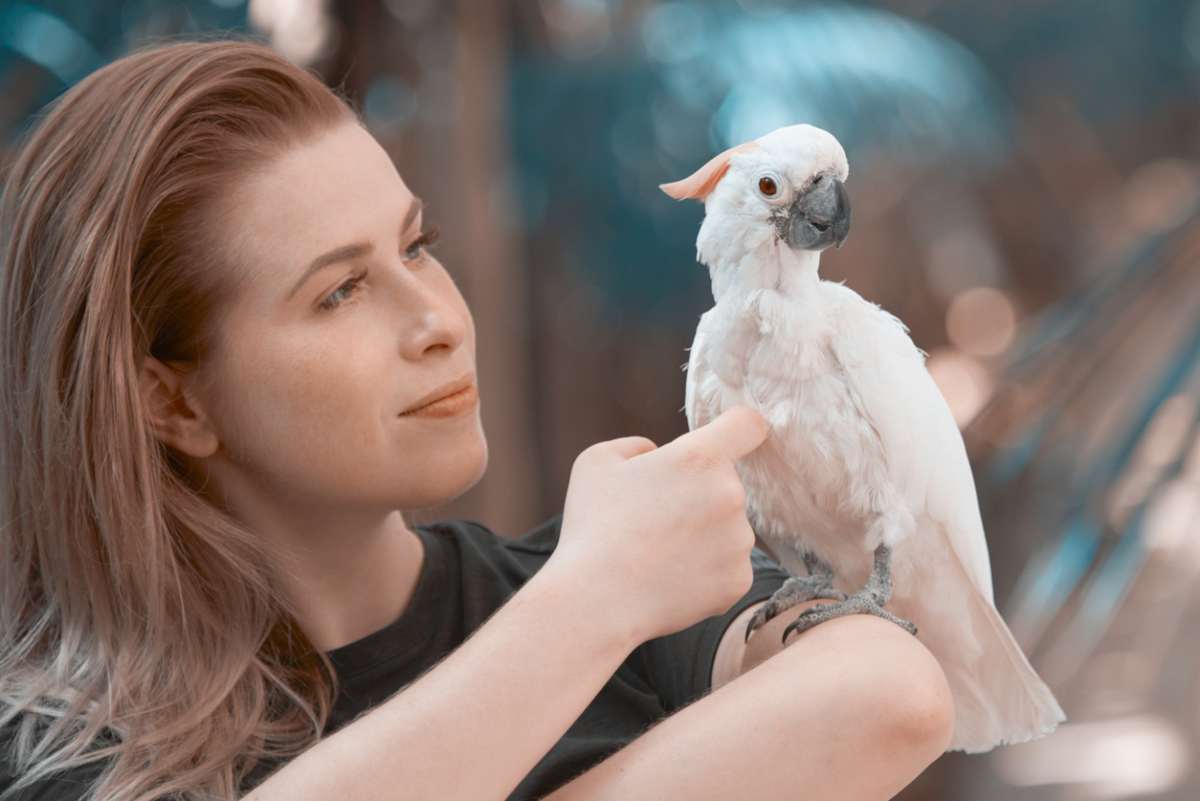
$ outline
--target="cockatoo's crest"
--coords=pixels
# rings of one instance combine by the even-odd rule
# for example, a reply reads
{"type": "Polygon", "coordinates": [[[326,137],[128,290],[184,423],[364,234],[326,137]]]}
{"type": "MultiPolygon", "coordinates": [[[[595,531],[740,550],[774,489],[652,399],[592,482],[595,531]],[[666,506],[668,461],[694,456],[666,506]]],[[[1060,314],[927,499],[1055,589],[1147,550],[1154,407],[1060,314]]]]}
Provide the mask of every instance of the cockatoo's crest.
{"type": "MultiPolygon", "coordinates": [[[[721,185],[737,182],[721,180],[732,167],[736,173],[756,172],[761,168],[774,170],[786,177],[791,186],[784,188],[787,195],[793,190],[803,189],[818,174],[832,175],[845,182],[848,176],[848,163],[846,155],[838,140],[829,132],[808,124],[797,124],[779,128],[758,138],[730,147],[715,156],[686,178],[658,185],[662,191],[676,200],[695,199],[707,203],[709,196],[721,185]],[[737,154],[749,154],[745,157],[732,158],[737,154]]],[[[776,198],[777,204],[784,198],[776,198]]]]}
{"type": "Polygon", "coordinates": [[[708,161],[691,175],[675,182],[660,184],[659,188],[675,200],[694,199],[704,201],[713,190],[728,169],[731,156],[736,153],[759,148],[757,141],[752,140],[727,149],[708,161]]]}

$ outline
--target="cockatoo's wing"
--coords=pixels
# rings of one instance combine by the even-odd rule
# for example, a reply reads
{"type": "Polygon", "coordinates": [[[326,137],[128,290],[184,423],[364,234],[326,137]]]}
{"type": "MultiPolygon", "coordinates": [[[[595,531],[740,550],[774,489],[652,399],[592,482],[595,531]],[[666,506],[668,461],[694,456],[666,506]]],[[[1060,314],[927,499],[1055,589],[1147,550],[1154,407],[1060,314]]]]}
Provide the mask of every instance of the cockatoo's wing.
{"type": "Polygon", "coordinates": [[[990,563],[973,476],[964,443],[949,407],[924,364],[924,355],[912,342],[903,321],[839,284],[829,285],[838,305],[858,306],[855,313],[829,316],[854,330],[835,331],[831,341],[836,356],[862,406],[862,411],[876,429],[888,461],[888,474],[907,501],[914,517],[925,515],[941,527],[969,578],[989,603],[993,601],[990,563]]]}
{"type": "Polygon", "coordinates": [[[1025,741],[1049,732],[1066,717],[1051,692],[1036,673],[994,606],[989,560],[972,473],[961,434],[946,403],[924,364],[924,356],[912,343],[903,322],[845,289],[847,304],[868,304],[870,313],[831,314],[848,330],[832,332],[833,349],[864,414],[876,430],[886,452],[888,475],[907,503],[919,527],[908,549],[916,571],[924,571],[923,594],[898,585],[892,603],[898,613],[925,626],[922,639],[942,664],[956,702],[956,724],[949,750],[986,751],[1000,743],[1025,741]],[[939,552],[956,557],[934,569],[939,552]]]}
{"type": "Polygon", "coordinates": [[[703,314],[697,327],[693,342],[689,350],[689,361],[686,369],[685,392],[685,413],[690,431],[708,422],[708,413],[702,414],[697,404],[699,385],[706,377],[712,380],[712,376],[706,376],[707,368],[704,355],[706,336],[705,331],[706,321],[712,310],[703,314]]]}
{"type": "Polygon", "coordinates": [[[690,430],[695,429],[693,424],[696,387],[696,369],[699,362],[698,355],[703,348],[704,340],[704,333],[698,329],[696,333],[692,344],[689,350],[689,359],[686,369],[685,392],[685,402],[684,409],[690,430]]]}

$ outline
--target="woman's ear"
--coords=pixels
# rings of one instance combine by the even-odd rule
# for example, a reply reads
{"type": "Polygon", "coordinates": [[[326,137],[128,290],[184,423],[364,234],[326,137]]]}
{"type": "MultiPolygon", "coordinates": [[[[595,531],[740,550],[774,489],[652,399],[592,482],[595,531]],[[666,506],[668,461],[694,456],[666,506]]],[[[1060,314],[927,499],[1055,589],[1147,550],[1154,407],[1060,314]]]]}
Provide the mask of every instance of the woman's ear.
{"type": "Polygon", "coordinates": [[[704,201],[708,194],[714,189],[729,167],[729,160],[734,153],[750,150],[759,147],[757,141],[752,140],[727,149],[712,158],[688,177],[671,183],[660,184],[659,188],[674,199],[679,200],[692,198],[704,201]]]}
{"type": "Polygon", "coordinates": [[[184,454],[197,458],[207,457],[216,451],[219,441],[204,412],[193,393],[188,391],[187,375],[146,354],[139,369],[139,388],[144,410],[153,427],[157,438],[184,454]]]}

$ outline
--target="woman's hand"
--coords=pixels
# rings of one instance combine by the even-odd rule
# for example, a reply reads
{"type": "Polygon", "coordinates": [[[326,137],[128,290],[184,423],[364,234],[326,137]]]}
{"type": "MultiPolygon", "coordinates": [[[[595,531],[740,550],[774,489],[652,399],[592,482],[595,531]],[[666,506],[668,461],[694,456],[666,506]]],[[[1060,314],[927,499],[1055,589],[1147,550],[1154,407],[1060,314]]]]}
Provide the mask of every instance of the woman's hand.
{"type": "Polygon", "coordinates": [[[744,513],[745,491],[733,463],[759,446],[769,433],[769,424],[756,410],[737,405],[702,427],[684,434],[661,448],[645,437],[633,436],[596,443],[579,454],[572,467],[557,547],[544,569],[573,572],[581,592],[593,594],[596,612],[630,633],[638,643],[678,631],[707,617],[724,612],[749,589],[753,576],[749,555],[756,539],[744,513]]]}

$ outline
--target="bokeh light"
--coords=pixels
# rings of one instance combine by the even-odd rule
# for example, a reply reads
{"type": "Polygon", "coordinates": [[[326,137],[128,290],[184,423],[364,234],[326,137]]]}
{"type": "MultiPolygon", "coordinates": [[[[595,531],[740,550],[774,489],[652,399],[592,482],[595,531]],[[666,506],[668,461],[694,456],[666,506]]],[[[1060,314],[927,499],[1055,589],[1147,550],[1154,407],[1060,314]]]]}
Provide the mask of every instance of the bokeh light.
{"type": "Polygon", "coordinates": [[[982,357],[996,356],[1004,352],[1012,342],[1015,335],[1017,314],[1009,295],[1001,290],[988,287],[976,287],[964,291],[955,296],[947,309],[946,320],[947,335],[952,343],[967,354],[982,357]]]}

